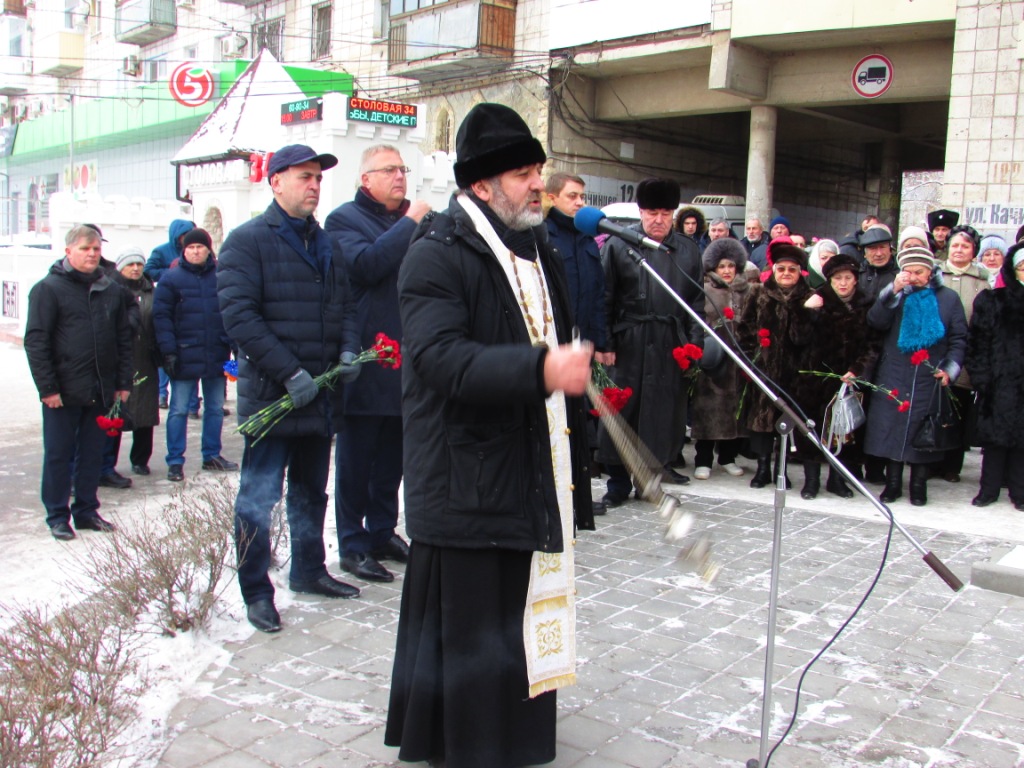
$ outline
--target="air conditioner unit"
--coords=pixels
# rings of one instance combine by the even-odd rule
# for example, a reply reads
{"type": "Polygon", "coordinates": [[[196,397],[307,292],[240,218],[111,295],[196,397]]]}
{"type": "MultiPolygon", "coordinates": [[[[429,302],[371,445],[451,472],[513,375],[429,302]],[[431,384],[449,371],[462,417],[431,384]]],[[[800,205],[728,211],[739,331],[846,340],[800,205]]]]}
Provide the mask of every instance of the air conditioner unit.
{"type": "Polygon", "coordinates": [[[136,77],[141,74],[141,63],[137,55],[129,55],[123,59],[122,73],[126,75],[136,77]]]}
{"type": "Polygon", "coordinates": [[[247,41],[245,37],[236,34],[220,39],[220,49],[222,59],[237,59],[241,57],[247,45],[247,41]]]}
{"type": "Polygon", "coordinates": [[[33,73],[33,60],[30,58],[23,58],[21,61],[21,70],[23,74],[30,75],[33,73]]]}

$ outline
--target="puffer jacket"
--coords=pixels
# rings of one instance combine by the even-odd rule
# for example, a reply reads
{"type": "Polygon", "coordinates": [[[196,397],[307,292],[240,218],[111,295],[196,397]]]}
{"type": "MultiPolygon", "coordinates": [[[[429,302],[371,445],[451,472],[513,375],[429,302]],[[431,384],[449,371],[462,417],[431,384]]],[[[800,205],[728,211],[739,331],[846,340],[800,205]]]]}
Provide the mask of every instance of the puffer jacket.
{"type": "Polygon", "coordinates": [[[104,274],[85,276],[66,265],[63,259],[52,264],[48,275],[30,290],[24,345],[33,379],[41,398],[59,393],[65,406],[84,406],[100,402],[106,407],[113,405],[115,391],[130,391],[132,387],[132,332],[127,313],[123,290],[104,274]]]}
{"type": "MultiPolygon", "coordinates": [[[[297,237],[288,233],[289,221],[275,200],[264,213],[234,229],[220,250],[217,266],[218,292],[221,314],[227,334],[238,347],[238,419],[242,421],[286,394],[284,382],[301,367],[314,377],[325,372],[336,363],[343,351],[359,352],[359,340],[354,305],[338,247],[311,216],[305,221],[307,245],[304,251],[297,237]]],[[[328,395],[322,391],[310,405],[293,410],[271,430],[271,437],[333,434],[328,395]]]]}
{"type": "Polygon", "coordinates": [[[195,228],[195,224],[191,221],[182,219],[175,219],[170,224],[168,230],[168,242],[154,248],[144,268],[144,274],[154,282],[158,282],[175,261],[182,256],[182,249],[179,243],[180,238],[185,234],[195,228]]]}
{"type": "Polygon", "coordinates": [[[222,322],[218,301],[216,267],[212,255],[202,264],[195,265],[182,258],[175,267],[165,272],[154,292],[153,318],[156,341],[162,356],[175,355],[178,359],[177,379],[200,379],[223,374],[223,365],[230,355],[230,344],[222,322]]]}

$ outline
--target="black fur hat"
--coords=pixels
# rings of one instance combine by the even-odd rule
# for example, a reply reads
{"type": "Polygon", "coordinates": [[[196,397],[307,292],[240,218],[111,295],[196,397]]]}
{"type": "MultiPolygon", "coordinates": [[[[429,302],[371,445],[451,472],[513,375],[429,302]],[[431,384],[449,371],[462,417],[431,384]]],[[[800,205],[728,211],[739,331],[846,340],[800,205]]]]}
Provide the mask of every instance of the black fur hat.
{"type": "Polygon", "coordinates": [[[794,244],[788,236],[783,236],[772,240],[767,247],[767,263],[772,266],[780,261],[788,260],[797,263],[801,270],[807,270],[807,255],[805,251],[794,244]]]}
{"type": "Polygon", "coordinates": [[[956,226],[959,220],[959,213],[946,209],[938,209],[927,214],[928,231],[934,230],[936,226],[945,226],[951,228],[956,226]]]}
{"type": "Polygon", "coordinates": [[[636,201],[640,209],[650,210],[654,209],[675,211],[680,204],[681,194],[679,183],[671,179],[659,178],[647,178],[638,184],[636,190],[636,201]]]}
{"type": "Polygon", "coordinates": [[[823,275],[828,281],[836,273],[843,270],[847,270],[853,272],[855,276],[859,275],[860,269],[860,264],[857,258],[843,253],[838,253],[828,260],[822,268],[823,275]]]}
{"type": "Polygon", "coordinates": [[[546,161],[546,153],[520,115],[507,106],[494,103],[481,103],[472,108],[458,129],[456,140],[456,150],[457,160],[454,165],[455,180],[460,189],[465,189],[477,181],[495,176],[510,170],[546,161]]]}
{"type": "Polygon", "coordinates": [[[741,273],[744,269],[748,260],[746,250],[740,242],[730,237],[724,237],[713,241],[707,246],[702,256],[702,260],[705,272],[710,272],[715,270],[722,260],[731,260],[736,266],[737,273],[741,273]]]}

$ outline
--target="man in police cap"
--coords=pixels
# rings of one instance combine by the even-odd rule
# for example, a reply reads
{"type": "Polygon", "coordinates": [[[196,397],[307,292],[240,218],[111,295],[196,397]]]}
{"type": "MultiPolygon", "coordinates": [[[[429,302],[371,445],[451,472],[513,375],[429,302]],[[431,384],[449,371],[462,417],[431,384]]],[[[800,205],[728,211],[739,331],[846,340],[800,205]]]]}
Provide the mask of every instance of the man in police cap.
{"type": "Polygon", "coordinates": [[[948,254],[948,240],[951,230],[958,224],[959,216],[957,212],[946,209],[939,209],[928,213],[927,219],[929,234],[932,241],[931,245],[935,258],[940,261],[945,261],[948,254]]]}
{"type": "MultiPolygon", "coordinates": [[[[288,481],[287,511],[291,541],[290,589],[295,592],[340,598],[355,597],[360,590],[327,574],[323,536],[331,446],[331,417],[327,393],[319,391],[314,378],[360,350],[354,310],[338,247],[313,217],[319,201],[322,172],[337,165],[337,158],[302,145],[288,145],[271,156],[267,177],[275,198],[264,213],[234,229],[222,246],[218,262],[218,294],[224,328],[238,347],[238,413],[239,423],[288,394],[295,407],[259,441],[246,435],[238,496],[235,505],[235,535],[239,561],[238,579],[250,623],[260,631],[275,632],[281,627],[269,574],[271,511],[281,497],[286,472],[288,481]]],[[[342,381],[354,379],[359,367],[343,364],[342,381]]]]}

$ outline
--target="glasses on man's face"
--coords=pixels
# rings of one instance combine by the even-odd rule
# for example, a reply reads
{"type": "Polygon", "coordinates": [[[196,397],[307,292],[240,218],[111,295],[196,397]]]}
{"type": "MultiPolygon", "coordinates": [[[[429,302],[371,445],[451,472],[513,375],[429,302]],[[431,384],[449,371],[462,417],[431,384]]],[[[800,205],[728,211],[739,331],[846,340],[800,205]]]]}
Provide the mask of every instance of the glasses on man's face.
{"type": "Polygon", "coordinates": [[[365,173],[382,173],[388,176],[392,176],[401,171],[405,176],[411,172],[411,168],[403,165],[402,166],[390,165],[381,168],[369,170],[365,173]]]}

